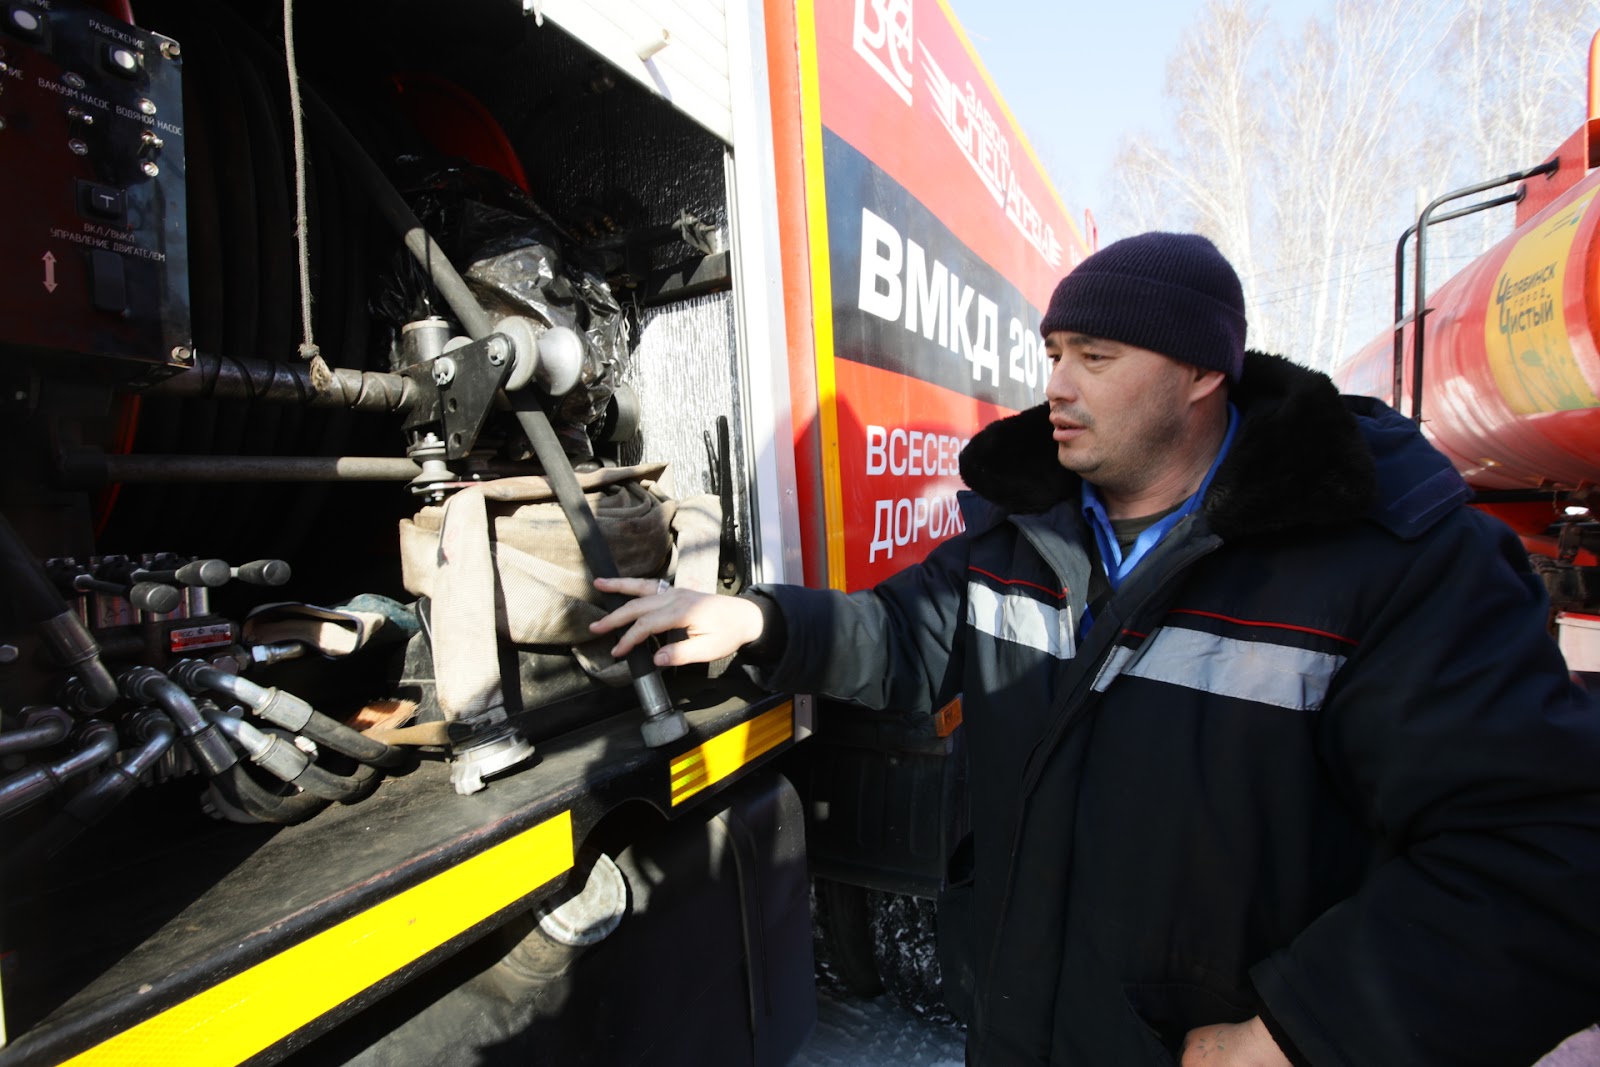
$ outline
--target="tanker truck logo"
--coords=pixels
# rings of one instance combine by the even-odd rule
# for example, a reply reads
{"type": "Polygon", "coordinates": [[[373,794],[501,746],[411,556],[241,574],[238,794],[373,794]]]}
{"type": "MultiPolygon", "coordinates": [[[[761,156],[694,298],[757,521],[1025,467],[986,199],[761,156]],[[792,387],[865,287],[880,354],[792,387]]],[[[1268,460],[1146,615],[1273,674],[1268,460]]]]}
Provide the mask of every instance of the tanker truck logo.
{"type": "Polygon", "coordinates": [[[913,75],[913,0],[856,0],[853,36],[854,50],[908,106],[912,103],[913,75]]]}
{"type": "Polygon", "coordinates": [[[1513,412],[1520,415],[1591,408],[1600,404],[1576,363],[1567,326],[1563,301],[1567,269],[1578,226],[1594,195],[1593,191],[1515,244],[1496,278],[1493,300],[1484,323],[1486,353],[1499,390],[1513,412]]]}
{"type": "Polygon", "coordinates": [[[1016,230],[1052,269],[1060,267],[1064,250],[1059,239],[1023,187],[1012,159],[1013,142],[970,80],[961,87],[945,73],[926,46],[922,46],[923,66],[933,110],[956,146],[1016,230]]]}

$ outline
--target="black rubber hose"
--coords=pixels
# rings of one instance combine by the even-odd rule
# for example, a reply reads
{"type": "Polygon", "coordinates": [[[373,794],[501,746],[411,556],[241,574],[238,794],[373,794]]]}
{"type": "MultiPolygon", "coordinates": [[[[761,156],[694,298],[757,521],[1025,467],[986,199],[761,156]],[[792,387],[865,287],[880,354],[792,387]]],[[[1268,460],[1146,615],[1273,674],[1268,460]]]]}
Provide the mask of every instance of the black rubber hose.
{"type": "Polygon", "coordinates": [[[313,741],[358,761],[388,770],[400,769],[411,765],[415,757],[407,749],[377,741],[314,709],[311,716],[299,732],[313,741]]]}
{"type": "Polygon", "coordinates": [[[309,794],[347,804],[357,802],[371,795],[376,789],[381,779],[378,770],[366,764],[358,764],[355,771],[349,776],[335,774],[313,762],[292,783],[309,794]]]}
{"type": "Polygon", "coordinates": [[[396,769],[411,765],[413,756],[404,749],[372,739],[318,711],[304,700],[282,689],[264,687],[240,676],[216,669],[196,660],[184,660],[171,669],[172,676],[187,688],[208,690],[230,696],[249,706],[256,715],[273,724],[303,735],[317,743],[358,761],[386,769],[396,769]]]}
{"type": "Polygon", "coordinates": [[[31,553],[4,514],[0,512],[0,573],[10,588],[10,597],[23,623],[36,626],[56,656],[75,673],[84,691],[83,703],[92,711],[104,710],[117,700],[117,685],[101,660],[98,644],[54,586],[38,559],[31,553]]]}
{"type": "Polygon", "coordinates": [[[218,710],[206,713],[208,720],[231,739],[257,766],[285,782],[321,799],[351,803],[364,798],[376,788],[378,776],[373,768],[361,764],[351,776],[338,775],[316,765],[311,756],[277,735],[263,731],[248,723],[218,710]]]}
{"type": "Polygon", "coordinates": [[[302,822],[320,812],[329,802],[305,792],[281,795],[264,788],[252,778],[245,764],[239,763],[220,775],[213,777],[212,784],[222,798],[228,803],[251,817],[264,822],[286,825],[302,822]]]}

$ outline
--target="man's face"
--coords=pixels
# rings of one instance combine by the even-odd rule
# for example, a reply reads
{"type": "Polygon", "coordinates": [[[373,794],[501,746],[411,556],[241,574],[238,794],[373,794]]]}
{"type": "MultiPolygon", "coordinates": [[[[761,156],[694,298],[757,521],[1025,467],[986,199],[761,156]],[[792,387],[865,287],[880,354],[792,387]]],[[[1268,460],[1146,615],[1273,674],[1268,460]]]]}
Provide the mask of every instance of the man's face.
{"type": "Polygon", "coordinates": [[[1156,352],[1123,343],[1061,331],[1046,337],[1046,354],[1054,366],[1045,389],[1060,463],[1104,491],[1121,494],[1140,494],[1188,459],[1181,454],[1196,375],[1194,368],[1156,352]]]}

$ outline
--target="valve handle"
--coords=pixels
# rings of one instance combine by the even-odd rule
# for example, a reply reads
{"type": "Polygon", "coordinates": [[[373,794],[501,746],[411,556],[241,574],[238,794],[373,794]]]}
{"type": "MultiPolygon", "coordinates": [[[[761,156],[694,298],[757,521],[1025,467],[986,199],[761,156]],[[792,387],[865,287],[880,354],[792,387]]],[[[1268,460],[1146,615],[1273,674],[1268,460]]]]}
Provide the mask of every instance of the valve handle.
{"type": "Polygon", "coordinates": [[[291,567],[286,561],[275,559],[262,559],[249,562],[231,569],[232,576],[243,582],[254,585],[267,586],[281,586],[287,583],[292,575],[291,567]]]}

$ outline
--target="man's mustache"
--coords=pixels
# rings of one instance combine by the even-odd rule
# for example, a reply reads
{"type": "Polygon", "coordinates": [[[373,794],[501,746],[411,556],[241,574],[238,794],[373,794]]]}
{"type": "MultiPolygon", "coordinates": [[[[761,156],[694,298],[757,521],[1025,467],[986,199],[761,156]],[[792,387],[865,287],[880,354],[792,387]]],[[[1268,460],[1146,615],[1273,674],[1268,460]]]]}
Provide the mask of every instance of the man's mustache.
{"type": "Polygon", "coordinates": [[[1059,406],[1050,408],[1050,417],[1053,422],[1060,423],[1070,423],[1080,427],[1092,429],[1094,425],[1094,419],[1086,412],[1066,406],[1059,406]]]}

